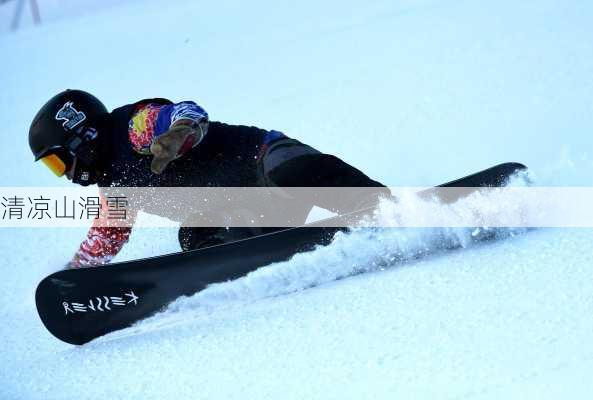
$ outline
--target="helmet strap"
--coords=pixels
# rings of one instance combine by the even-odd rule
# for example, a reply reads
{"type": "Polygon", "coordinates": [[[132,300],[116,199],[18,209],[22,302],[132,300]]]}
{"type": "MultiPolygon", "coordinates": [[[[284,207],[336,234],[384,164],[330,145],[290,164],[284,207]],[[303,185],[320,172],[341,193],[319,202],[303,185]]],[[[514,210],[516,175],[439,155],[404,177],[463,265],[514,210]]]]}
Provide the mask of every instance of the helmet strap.
{"type": "Polygon", "coordinates": [[[96,169],[84,163],[80,160],[77,160],[73,173],[72,178],[72,182],[85,186],[91,185],[97,183],[98,175],[96,169]]]}
{"type": "Polygon", "coordinates": [[[80,127],[74,134],[66,146],[71,153],[76,158],[76,162],[73,173],[72,181],[86,187],[97,182],[97,163],[98,159],[97,154],[97,131],[93,128],[80,127]]]}

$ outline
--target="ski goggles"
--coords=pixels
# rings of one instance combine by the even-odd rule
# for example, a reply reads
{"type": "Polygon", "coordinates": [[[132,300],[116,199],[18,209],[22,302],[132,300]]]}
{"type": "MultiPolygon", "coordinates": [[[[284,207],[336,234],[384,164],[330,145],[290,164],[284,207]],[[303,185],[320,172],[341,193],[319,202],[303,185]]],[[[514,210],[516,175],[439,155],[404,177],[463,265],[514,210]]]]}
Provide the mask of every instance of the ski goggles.
{"type": "Polygon", "coordinates": [[[63,160],[56,155],[52,154],[42,158],[41,160],[56,176],[60,177],[64,175],[66,170],[66,165],[63,160]]]}
{"type": "Polygon", "coordinates": [[[40,159],[56,176],[60,177],[64,175],[68,169],[72,166],[74,161],[74,157],[62,148],[58,148],[53,150],[51,154],[50,154],[40,159]]]}
{"type": "Polygon", "coordinates": [[[84,163],[89,164],[93,161],[94,153],[90,144],[97,136],[96,130],[92,128],[85,128],[75,134],[66,142],[64,146],[57,146],[48,150],[48,154],[40,159],[56,176],[61,177],[73,166],[75,158],[79,158],[84,163]]]}

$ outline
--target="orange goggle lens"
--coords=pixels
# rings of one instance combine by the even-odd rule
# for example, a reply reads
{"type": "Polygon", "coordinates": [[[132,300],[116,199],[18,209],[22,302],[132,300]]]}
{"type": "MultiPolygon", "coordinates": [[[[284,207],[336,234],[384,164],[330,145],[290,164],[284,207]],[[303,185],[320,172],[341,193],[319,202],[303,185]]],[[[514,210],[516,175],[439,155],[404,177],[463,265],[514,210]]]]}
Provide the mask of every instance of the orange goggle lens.
{"type": "Polygon", "coordinates": [[[66,170],[66,164],[58,156],[54,154],[50,154],[50,155],[43,157],[41,160],[55,175],[59,177],[63,176],[66,170]]]}

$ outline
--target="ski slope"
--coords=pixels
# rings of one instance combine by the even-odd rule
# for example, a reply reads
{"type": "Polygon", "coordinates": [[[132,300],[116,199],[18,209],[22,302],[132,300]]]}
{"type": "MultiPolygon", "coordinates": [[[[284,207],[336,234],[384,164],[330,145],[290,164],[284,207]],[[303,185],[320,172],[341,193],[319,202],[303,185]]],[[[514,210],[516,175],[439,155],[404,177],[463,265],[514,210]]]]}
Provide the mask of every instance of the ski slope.
{"type": "MultiPolygon", "coordinates": [[[[0,170],[1,186],[51,186],[68,185],[32,160],[27,141],[28,126],[37,109],[52,95],[68,87],[94,92],[110,108],[148,97],[195,100],[208,111],[212,119],[279,130],[349,162],[390,186],[424,186],[436,184],[509,160],[528,164],[538,185],[593,186],[593,6],[590,2],[541,0],[481,2],[467,0],[333,1],[288,3],[228,0],[207,4],[185,0],[168,1],[127,1],[88,13],[51,10],[52,22],[1,35],[0,150],[5,167],[0,170]]],[[[461,399],[588,398],[593,391],[593,229],[539,229],[493,243],[486,243],[393,265],[374,265],[378,249],[402,249],[409,252],[432,246],[439,234],[448,240],[463,240],[469,232],[452,230],[387,231],[377,235],[355,234],[340,238],[333,246],[263,269],[243,279],[214,286],[192,298],[180,299],[167,311],[132,328],[103,337],[81,348],[58,342],[43,327],[35,312],[34,289],[44,276],[64,266],[78,246],[85,229],[0,229],[3,280],[0,286],[0,399],[169,399],[180,398],[261,399],[426,398],[461,399]]],[[[164,229],[137,229],[117,260],[179,251],[175,231],[164,229]]]]}

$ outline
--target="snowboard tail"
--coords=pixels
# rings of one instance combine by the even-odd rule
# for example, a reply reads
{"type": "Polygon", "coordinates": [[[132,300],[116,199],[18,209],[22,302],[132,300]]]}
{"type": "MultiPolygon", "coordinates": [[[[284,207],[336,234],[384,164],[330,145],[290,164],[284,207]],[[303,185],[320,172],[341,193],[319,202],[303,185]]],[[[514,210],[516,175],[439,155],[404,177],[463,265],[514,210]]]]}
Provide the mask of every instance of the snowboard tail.
{"type": "MultiPolygon", "coordinates": [[[[286,260],[297,253],[311,250],[317,246],[330,244],[335,233],[343,228],[317,226],[313,223],[300,227],[290,228],[267,234],[224,244],[196,250],[90,268],[64,270],[53,273],[40,282],[36,291],[36,304],[39,315],[46,328],[57,338],[68,343],[81,345],[107,333],[124,328],[161,310],[180,296],[195,294],[211,284],[236,279],[265,265],[286,260]]],[[[471,187],[504,186],[509,178],[516,173],[527,169],[524,165],[517,163],[505,163],[438,186],[441,187],[471,187]]],[[[349,214],[348,219],[369,213],[371,208],[349,214]]],[[[441,199],[445,204],[457,199],[441,199]]]]}

